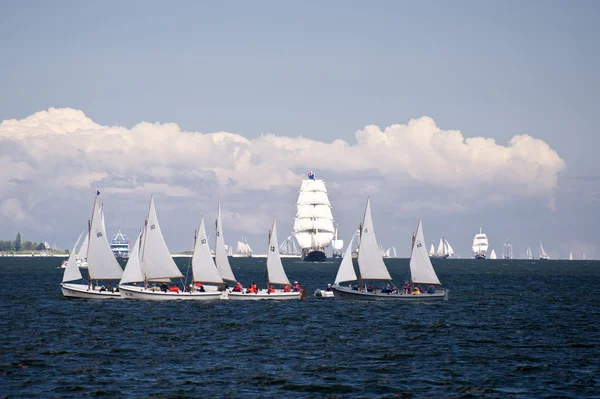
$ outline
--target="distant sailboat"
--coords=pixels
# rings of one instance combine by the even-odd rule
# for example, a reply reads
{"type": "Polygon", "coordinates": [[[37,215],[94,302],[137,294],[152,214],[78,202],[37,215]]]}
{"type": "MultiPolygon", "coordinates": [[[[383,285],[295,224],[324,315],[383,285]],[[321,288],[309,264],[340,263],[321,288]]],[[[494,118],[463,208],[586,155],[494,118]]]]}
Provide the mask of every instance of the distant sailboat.
{"type": "Polygon", "coordinates": [[[569,260],[573,260],[573,255],[571,251],[569,254],[569,260]]]}
{"type": "Polygon", "coordinates": [[[452,248],[448,242],[445,238],[441,238],[438,245],[437,251],[434,252],[432,256],[431,252],[433,251],[433,243],[431,246],[430,253],[430,257],[435,258],[437,258],[446,259],[454,254],[454,252],[452,248]]]}
{"type": "Polygon", "coordinates": [[[252,255],[252,250],[247,241],[247,237],[242,237],[241,241],[237,241],[236,254],[236,256],[241,257],[251,257],[252,255]]]}
{"type": "Polygon", "coordinates": [[[334,260],[336,258],[341,258],[343,253],[343,251],[342,251],[344,243],[342,239],[338,239],[338,226],[336,225],[334,238],[331,242],[333,250],[332,258],[333,256],[334,260]]]}
{"type": "Polygon", "coordinates": [[[532,252],[530,246],[528,246],[527,249],[527,254],[526,252],[527,259],[532,260],[533,258],[532,252]]]}
{"type": "Polygon", "coordinates": [[[510,240],[507,240],[503,247],[504,247],[503,256],[504,259],[512,259],[513,257],[513,250],[512,245],[510,242],[510,240]]]}
{"type": "Polygon", "coordinates": [[[494,249],[493,248],[490,254],[489,259],[493,260],[497,259],[497,256],[494,249]]]}
{"type": "Polygon", "coordinates": [[[550,258],[549,256],[544,249],[542,244],[540,241],[539,258],[541,260],[549,260],[550,258]]]}

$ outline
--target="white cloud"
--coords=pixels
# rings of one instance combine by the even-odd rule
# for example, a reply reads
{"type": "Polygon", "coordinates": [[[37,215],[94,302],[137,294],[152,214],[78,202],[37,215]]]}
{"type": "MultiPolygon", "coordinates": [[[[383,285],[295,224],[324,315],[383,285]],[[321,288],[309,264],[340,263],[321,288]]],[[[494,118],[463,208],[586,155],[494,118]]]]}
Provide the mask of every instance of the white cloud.
{"type": "Polygon", "coordinates": [[[552,207],[558,176],[565,164],[556,151],[543,141],[526,135],[515,136],[505,145],[497,144],[494,139],[480,137],[466,138],[457,130],[441,130],[430,117],[423,117],[383,128],[371,124],[356,132],[353,143],[339,139],[330,143],[299,137],[282,137],[266,134],[252,140],[227,132],[205,133],[181,131],[177,124],[141,122],[131,128],[98,125],[79,110],[50,108],[20,120],[4,120],[0,126],[0,199],[3,217],[20,215],[35,214],[35,207],[45,206],[42,198],[53,196],[63,199],[61,206],[68,207],[70,198],[97,188],[145,204],[150,192],[187,200],[186,208],[212,190],[224,197],[245,196],[248,200],[226,216],[241,232],[256,233],[271,222],[262,220],[277,209],[269,197],[285,194],[292,197],[309,168],[328,178],[330,190],[364,201],[363,196],[382,194],[379,203],[399,204],[401,211],[437,210],[443,207],[450,212],[463,212],[473,203],[483,206],[513,199],[538,197],[552,207]],[[14,197],[22,199],[25,207],[18,208],[14,197]],[[451,207],[444,207],[447,196],[452,196],[451,207]]]}

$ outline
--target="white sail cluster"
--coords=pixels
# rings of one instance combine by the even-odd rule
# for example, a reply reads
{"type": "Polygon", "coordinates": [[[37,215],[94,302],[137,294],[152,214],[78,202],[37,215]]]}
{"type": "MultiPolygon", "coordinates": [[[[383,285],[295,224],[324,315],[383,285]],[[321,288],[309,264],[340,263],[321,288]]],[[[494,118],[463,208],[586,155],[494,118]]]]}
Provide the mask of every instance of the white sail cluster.
{"type": "Polygon", "coordinates": [[[243,237],[241,241],[237,241],[236,254],[249,256],[252,254],[252,250],[250,246],[247,241],[247,238],[243,237]]]}
{"type": "Polygon", "coordinates": [[[323,180],[315,179],[307,179],[302,182],[297,202],[297,213],[294,222],[294,227],[293,231],[296,239],[301,249],[309,248],[326,247],[330,244],[334,236],[335,228],[334,229],[333,217],[327,191],[323,180]]]}

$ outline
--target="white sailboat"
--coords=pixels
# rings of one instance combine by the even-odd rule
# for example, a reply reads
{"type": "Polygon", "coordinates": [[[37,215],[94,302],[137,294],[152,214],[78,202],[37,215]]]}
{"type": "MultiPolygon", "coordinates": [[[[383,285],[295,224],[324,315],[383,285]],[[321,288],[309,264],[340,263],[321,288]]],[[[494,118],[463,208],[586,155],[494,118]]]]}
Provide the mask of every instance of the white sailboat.
{"type": "Polygon", "coordinates": [[[235,255],[237,257],[251,257],[252,255],[252,250],[247,241],[247,238],[243,237],[242,237],[241,241],[237,241],[237,245],[235,255]]]}
{"type": "Polygon", "coordinates": [[[283,267],[280,256],[276,230],[276,223],[274,219],[271,231],[269,233],[269,244],[266,264],[267,268],[267,288],[258,290],[257,292],[251,293],[246,290],[240,292],[230,291],[228,295],[230,300],[288,300],[301,299],[302,292],[298,291],[291,291],[291,285],[283,267]],[[283,285],[288,288],[274,288],[275,283],[277,285],[283,285]]]}
{"type": "Polygon", "coordinates": [[[573,255],[571,251],[570,250],[569,256],[569,260],[573,260],[573,255]]]}
{"type": "Polygon", "coordinates": [[[445,238],[441,238],[438,246],[437,251],[434,252],[434,248],[433,244],[431,244],[430,255],[430,257],[435,258],[442,259],[446,259],[454,254],[454,252],[452,248],[448,242],[445,238]]]}
{"type": "Polygon", "coordinates": [[[118,280],[122,277],[123,271],[113,255],[106,237],[100,210],[96,196],[93,207],[92,218],[90,222],[87,236],[88,240],[87,252],[85,256],[88,263],[88,284],[76,284],[72,282],[83,278],[77,266],[75,250],[72,251],[66,268],[63,277],[61,285],[62,292],[65,297],[82,298],[88,299],[99,298],[120,298],[119,292],[113,290],[110,286],[107,288],[102,285],[97,284],[102,281],[118,280]]]}
{"type": "Polygon", "coordinates": [[[527,251],[526,253],[527,259],[532,260],[533,258],[532,252],[530,246],[527,247],[527,251]]]}
{"type": "Polygon", "coordinates": [[[542,244],[540,240],[539,257],[539,259],[542,260],[549,260],[550,258],[549,256],[544,249],[542,244]]]}
{"type": "Polygon", "coordinates": [[[334,236],[335,231],[330,203],[324,181],[319,179],[315,179],[314,173],[309,172],[307,180],[303,180],[300,190],[297,202],[297,213],[294,220],[294,235],[302,251],[303,260],[313,262],[326,260],[326,255],[325,248],[329,246],[334,236]]]}
{"type": "Polygon", "coordinates": [[[218,205],[217,217],[215,223],[216,232],[215,253],[215,263],[220,275],[222,279],[230,282],[235,284],[236,279],[231,268],[227,254],[223,232],[222,226],[221,213],[220,201],[219,200],[218,205]]]}
{"type": "Polygon", "coordinates": [[[371,217],[370,201],[368,198],[362,224],[360,228],[360,240],[358,256],[359,275],[357,279],[354,270],[350,271],[351,264],[346,263],[341,265],[338,273],[341,277],[336,277],[337,284],[332,285],[335,299],[352,300],[385,300],[389,299],[410,301],[419,300],[447,300],[448,290],[433,287],[441,285],[434,270],[427,252],[421,222],[419,222],[411,252],[410,265],[411,283],[415,285],[426,284],[430,286],[425,294],[417,290],[413,295],[408,283],[406,293],[394,287],[391,281],[392,280],[379,251],[371,217]],[[382,280],[391,282],[385,288],[380,290],[374,289],[368,286],[364,287],[364,280],[382,280]],[[339,283],[354,280],[358,280],[358,285],[343,287],[339,283]]]}
{"type": "Polygon", "coordinates": [[[343,240],[338,238],[338,226],[336,225],[334,238],[331,242],[332,248],[333,248],[333,252],[332,256],[334,259],[337,258],[341,258],[343,253],[342,251],[344,243],[343,240]]]}
{"type": "Polygon", "coordinates": [[[494,249],[493,248],[490,254],[489,259],[494,260],[498,259],[497,258],[497,256],[494,249]]]}
{"type": "Polygon", "coordinates": [[[293,234],[289,236],[288,235],[287,239],[282,242],[279,247],[280,255],[283,258],[297,258],[301,257],[301,251],[297,245],[295,241],[294,235],[293,234]]]}
{"type": "MultiPolygon", "coordinates": [[[[356,233],[352,238],[343,256],[343,258],[334,281],[334,285],[338,285],[343,282],[352,281],[356,281],[357,277],[353,266],[352,255],[352,246],[356,233]]],[[[314,296],[318,298],[333,298],[334,294],[331,288],[331,284],[329,284],[326,290],[318,289],[314,292],[314,296]]]]}
{"type": "Polygon", "coordinates": [[[122,297],[130,299],[155,300],[195,300],[216,299],[220,298],[221,293],[206,293],[194,291],[182,291],[177,287],[168,285],[172,278],[184,278],[173,259],[168,249],[161,231],[156,212],[153,197],[151,196],[148,214],[142,231],[131,252],[119,286],[122,297]],[[140,283],[135,285],[131,283],[140,283]]]}
{"type": "Polygon", "coordinates": [[[503,256],[504,259],[512,259],[513,257],[513,252],[512,243],[511,245],[510,240],[507,239],[507,240],[503,247],[504,247],[503,256]]]}
{"type": "Polygon", "coordinates": [[[481,227],[479,233],[474,236],[472,248],[474,255],[474,259],[485,259],[488,248],[488,239],[486,234],[482,232],[482,228],[481,227]]]}

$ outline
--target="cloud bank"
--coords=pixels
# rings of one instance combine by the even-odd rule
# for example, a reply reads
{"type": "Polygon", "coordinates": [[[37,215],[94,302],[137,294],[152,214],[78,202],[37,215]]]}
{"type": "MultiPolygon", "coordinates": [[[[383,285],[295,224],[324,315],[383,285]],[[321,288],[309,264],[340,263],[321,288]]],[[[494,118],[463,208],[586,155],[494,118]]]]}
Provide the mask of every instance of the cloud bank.
{"type": "Polygon", "coordinates": [[[50,108],[20,120],[5,120],[0,125],[0,218],[24,222],[48,195],[73,196],[96,189],[123,197],[147,198],[150,193],[161,194],[174,198],[193,200],[205,196],[207,191],[218,191],[220,196],[262,195],[261,208],[253,201],[230,211],[231,220],[238,223],[241,231],[256,232],[255,224],[245,222],[244,212],[268,213],[269,207],[264,204],[267,192],[293,197],[308,169],[329,180],[329,189],[357,196],[362,202],[367,195],[380,195],[388,201],[405,198],[398,206],[402,209],[418,211],[420,206],[432,209],[445,202],[450,212],[465,210],[471,201],[486,205],[512,199],[540,197],[545,203],[552,200],[560,172],[566,165],[556,151],[543,141],[526,135],[516,135],[503,146],[491,138],[463,136],[460,131],[440,129],[432,118],[424,117],[382,128],[371,124],[356,132],[351,140],[318,141],[301,137],[283,137],[266,134],[252,140],[229,132],[202,133],[182,131],[177,124],[142,122],[130,128],[99,125],[79,110],[50,108]],[[420,198],[418,191],[443,193],[443,199],[420,198]]]}

